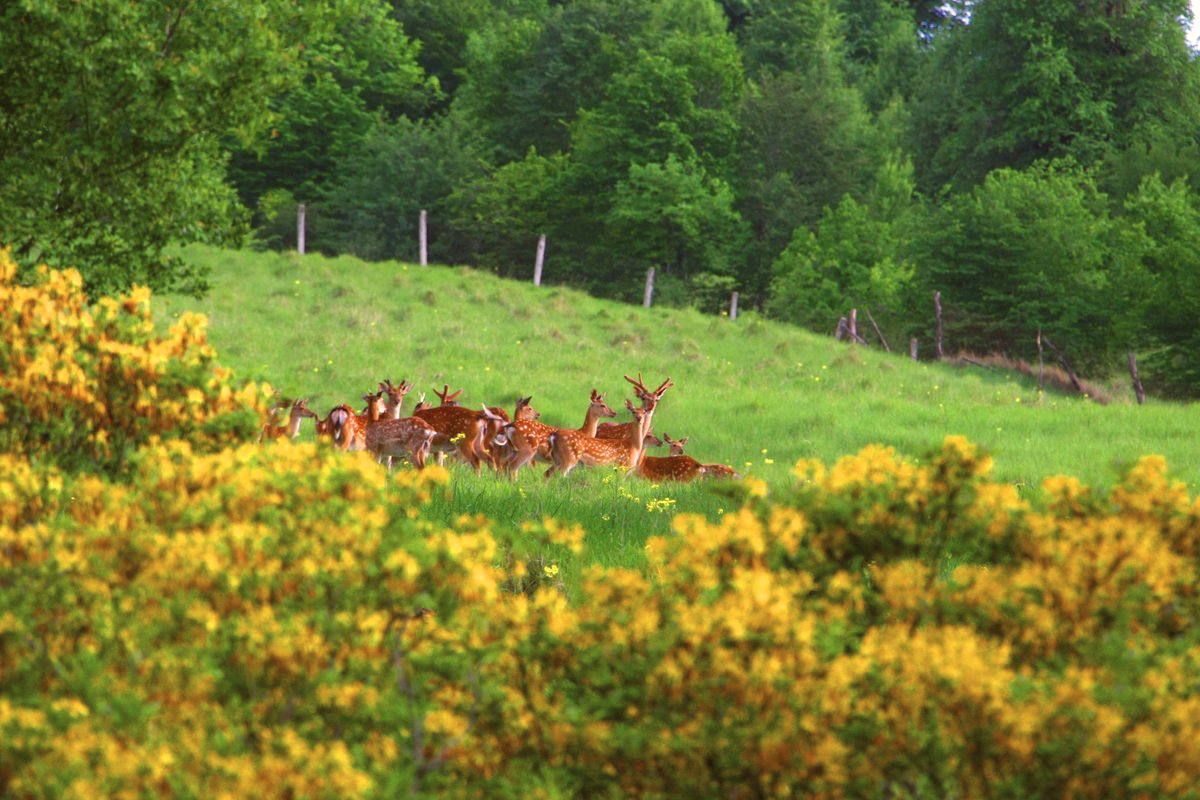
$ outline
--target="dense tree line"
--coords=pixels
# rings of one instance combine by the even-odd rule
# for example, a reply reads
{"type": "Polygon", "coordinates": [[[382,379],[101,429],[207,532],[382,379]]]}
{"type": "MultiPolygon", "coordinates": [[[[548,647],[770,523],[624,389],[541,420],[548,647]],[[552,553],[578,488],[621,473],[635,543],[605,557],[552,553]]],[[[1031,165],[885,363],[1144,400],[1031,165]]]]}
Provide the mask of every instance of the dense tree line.
{"type": "Polygon", "coordinates": [[[1007,0],[340,0],[298,6],[279,0],[239,4],[236,11],[162,0],[135,4],[99,0],[82,9],[46,2],[0,3],[0,237],[21,261],[79,265],[92,289],[111,289],[133,282],[202,292],[204,279],[163,256],[166,243],[199,239],[294,247],[296,203],[308,206],[308,247],[370,258],[416,258],[418,210],[429,210],[431,258],[526,277],[539,233],[550,240],[546,277],[615,298],[639,298],[646,267],[657,267],[657,301],[716,310],[732,290],[771,316],[829,332],[850,307],[869,310],[892,341],[931,336],[933,290],[941,291],[949,346],[1030,358],[1039,330],[1083,369],[1103,374],[1137,351],[1146,377],[1160,392],[1199,394],[1200,206],[1193,175],[1200,175],[1200,67],[1186,40],[1187,0],[1028,2],[1007,0]]]}

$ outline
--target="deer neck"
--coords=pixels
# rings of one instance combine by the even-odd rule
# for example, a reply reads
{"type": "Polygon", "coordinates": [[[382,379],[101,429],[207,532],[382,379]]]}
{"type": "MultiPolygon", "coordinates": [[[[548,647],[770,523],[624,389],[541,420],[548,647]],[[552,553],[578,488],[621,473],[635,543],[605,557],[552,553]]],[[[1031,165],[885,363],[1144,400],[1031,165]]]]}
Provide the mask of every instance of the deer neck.
{"type": "Polygon", "coordinates": [[[632,453],[632,463],[635,470],[639,467],[645,454],[645,435],[650,429],[652,411],[647,413],[639,420],[635,418],[626,442],[632,453]]]}
{"type": "Polygon", "coordinates": [[[293,414],[290,418],[287,430],[287,435],[291,438],[296,438],[299,433],[299,429],[303,418],[304,417],[298,414],[293,414]]]}
{"type": "Polygon", "coordinates": [[[585,435],[591,437],[595,437],[597,431],[599,420],[599,413],[594,405],[588,407],[583,425],[579,430],[585,435]]]}

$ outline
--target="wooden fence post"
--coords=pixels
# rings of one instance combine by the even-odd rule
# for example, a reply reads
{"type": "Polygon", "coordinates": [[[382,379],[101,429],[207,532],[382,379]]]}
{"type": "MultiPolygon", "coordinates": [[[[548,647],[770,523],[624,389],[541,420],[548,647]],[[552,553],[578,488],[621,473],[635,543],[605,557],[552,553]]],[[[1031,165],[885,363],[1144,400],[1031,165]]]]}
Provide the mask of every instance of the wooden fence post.
{"type": "Polygon", "coordinates": [[[936,329],[935,346],[935,351],[939,359],[944,358],[943,341],[942,312],[940,291],[934,289],[933,297],[935,308],[936,329]]]}
{"type": "Polygon", "coordinates": [[[646,309],[651,307],[654,284],[654,277],[655,269],[652,265],[647,272],[644,291],[643,305],[646,309]]]}
{"type": "Polygon", "coordinates": [[[306,244],[306,204],[299,204],[297,210],[297,250],[300,255],[305,254],[306,244]]]}
{"type": "Polygon", "coordinates": [[[1046,336],[1041,335],[1040,338],[1054,353],[1060,363],[1066,371],[1073,387],[1078,393],[1083,394],[1083,387],[1078,377],[1060,349],[1046,336]]]}
{"type": "Polygon", "coordinates": [[[546,235],[542,233],[539,237],[536,253],[533,282],[535,286],[540,286],[546,245],[546,235]]]}
{"type": "Polygon", "coordinates": [[[869,320],[871,323],[885,351],[890,353],[890,348],[877,323],[868,309],[866,312],[869,320]]]}
{"type": "Polygon", "coordinates": [[[738,312],[738,303],[739,295],[737,291],[733,291],[731,297],[729,315],[730,320],[734,322],[737,318],[738,312]]]}
{"type": "Polygon", "coordinates": [[[1128,355],[1128,363],[1133,385],[1139,405],[1144,404],[1145,398],[1145,393],[1138,374],[1135,353],[1131,352],[1128,355]]]}
{"type": "Polygon", "coordinates": [[[918,339],[914,337],[910,339],[910,356],[912,360],[917,361],[918,359],[918,339]]]}
{"type": "Polygon", "coordinates": [[[428,262],[427,245],[427,211],[421,208],[419,216],[419,262],[420,266],[427,266],[428,262]]]}
{"type": "Polygon", "coordinates": [[[1039,390],[1043,389],[1044,383],[1044,353],[1042,341],[1042,335],[1040,325],[1037,331],[1036,343],[1038,354],[1038,386],[1039,390]]]}

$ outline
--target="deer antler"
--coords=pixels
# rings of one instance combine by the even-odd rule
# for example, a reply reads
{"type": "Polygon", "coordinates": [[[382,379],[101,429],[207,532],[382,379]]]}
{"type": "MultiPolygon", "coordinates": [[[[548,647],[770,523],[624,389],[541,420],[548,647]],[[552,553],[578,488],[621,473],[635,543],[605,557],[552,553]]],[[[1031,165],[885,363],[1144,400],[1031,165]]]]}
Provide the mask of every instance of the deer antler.
{"type": "Polygon", "coordinates": [[[627,375],[623,378],[635,387],[635,393],[640,400],[644,400],[650,393],[644,384],[640,372],[638,374],[638,378],[635,380],[627,375]]]}
{"type": "Polygon", "coordinates": [[[442,405],[457,405],[456,399],[463,393],[463,389],[460,389],[455,392],[451,393],[448,384],[444,384],[443,390],[439,393],[435,388],[434,392],[439,398],[442,405]]]}
{"type": "Polygon", "coordinates": [[[652,392],[645,386],[641,375],[639,372],[636,380],[626,375],[624,378],[634,386],[637,397],[642,401],[644,406],[648,402],[649,398],[654,398],[655,401],[661,400],[666,391],[674,385],[672,380],[668,377],[657,389],[652,392]]]}

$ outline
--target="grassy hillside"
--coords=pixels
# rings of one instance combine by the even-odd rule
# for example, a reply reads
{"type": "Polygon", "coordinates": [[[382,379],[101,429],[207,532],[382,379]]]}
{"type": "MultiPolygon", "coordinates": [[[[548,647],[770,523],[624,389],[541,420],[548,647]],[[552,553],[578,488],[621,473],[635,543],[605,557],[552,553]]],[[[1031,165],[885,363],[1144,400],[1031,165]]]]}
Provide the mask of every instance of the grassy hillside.
{"type": "MultiPolygon", "coordinates": [[[[610,405],[620,410],[630,393],[622,375],[639,373],[653,386],[669,375],[676,382],[655,415],[655,431],[690,437],[688,451],[702,461],[721,461],[772,485],[787,481],[796,459],[814,458],[828,463],[874,442],[893,446],[903,454],[917,458],[950,434],[963,434],[995,455],[995,477],[1032,493],[1045,475],[1067,473],[1095,486],[1109,486],[1121,467],[1146,454],[1161,454],[1194,494],[1200,482],[1191,434],[1200,426],[1200,407],[1151,402],[1142,407],[1121,398],[1110,406],[1038,391],[1036,383],[999,371],[912,362],[907,357],[849,345],[745,314],[735,322],[687,311],[633,307],[595,299],[574,291],[503,280],[463,268],[433,267],[192,247],[182,253],[188,260],[211,265],[214,291],[202,301],[170,296],[156,298],[156,313],[164,323],[185,309],[207,313],[211,341],[224,361],[243,378],[268,381],[286,394],[306,396],[322,414],[335,403],[353,402],[384,378],[409,380],[432,398],[435,387],[463,388],[462,403],[512,406],[519,396],[529,394],[547,423],[575,426],[581,423],[591,388],[607,392],[610,405]]],[[[515,486],[486,473],[481,479],[455,467],[452,497],[444,501],[444,514],[483,513],[500,525],[514,525],[546,515],[582,522],[589,533],[590,558],[638,565],[645,536],[666,531],[671,511],[694,511],[715,517],[732,501],[701,486],[659,487],[581,470],[547,487],[529,470],[515,486]]]]}

